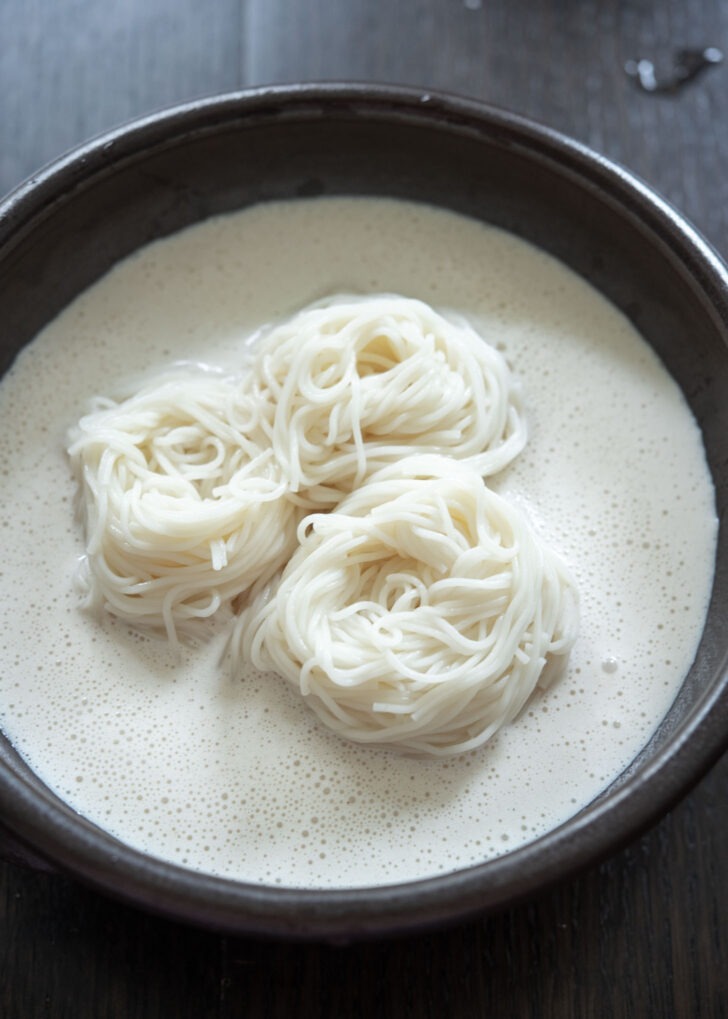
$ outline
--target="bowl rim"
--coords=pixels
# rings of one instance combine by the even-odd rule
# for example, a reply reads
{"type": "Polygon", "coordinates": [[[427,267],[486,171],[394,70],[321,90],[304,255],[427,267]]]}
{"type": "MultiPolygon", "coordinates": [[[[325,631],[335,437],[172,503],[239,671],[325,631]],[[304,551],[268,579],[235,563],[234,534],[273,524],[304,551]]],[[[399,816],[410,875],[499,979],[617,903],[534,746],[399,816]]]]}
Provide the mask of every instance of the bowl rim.
{"type": "MultiPolygon", "coordinates": [[[[254,884],[197,872],[133,849],[84,819],[45,788],[40,792],[26,776],[0,759],[0,814],[11,835],[52,864],[106,893],[159,914],[229,932],[337,940],[412,931],[512,905],[565,877],[571,877],[625,845],[657,820],[693,786],[728,747],[728,651],[717,669],[723,679],[699,697],[668,742],[605,799],[597,799],[563,824],[519,848],[461,870],[404,883],[346,889],[293,888],[254,884]]],[[[20,184],[0,202],[0,247],[11,245],[27,225],[52,212],[65,197],[123,164],[179,142],[257,117],[293,120],[339,113],[354,117],[404,120],[485,137],[557,166],[561,176],[569,175],[598,191],[621,215],[637,219],[669,254],[689,270],[695,286],[706,294],[717,325],[728,339],[728,270],[718,254],[671,204],[634,174],[576,140],[521,115],[473,99],[403,86],[329,82],[250,88],[178,104],[130,121],[72,149],[20,184]]]]}

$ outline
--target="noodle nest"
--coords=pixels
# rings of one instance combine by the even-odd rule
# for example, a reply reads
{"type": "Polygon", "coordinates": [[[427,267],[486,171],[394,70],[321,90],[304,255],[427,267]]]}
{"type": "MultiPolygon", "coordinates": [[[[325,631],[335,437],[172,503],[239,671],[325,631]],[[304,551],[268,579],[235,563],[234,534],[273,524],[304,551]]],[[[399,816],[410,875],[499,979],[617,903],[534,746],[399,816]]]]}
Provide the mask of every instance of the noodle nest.
{"type": "Polygon", "coordinates": [[[380,471],[329,514],[310,514],[299,526],[300,546],[276,583],[257,594],[238,619],[230,646],[234,664],[250,660],[258,669],[275,670],[299,690],[324,724],[349,740],[393,746],[411,752],[446,756],[478,747],[518,714],[537,686],[547,687],[563,668],[577,632],[577,593],[563,561],[539,540],[520,510],[489,489],[474,469],[438,456],[414,457],[380,471]]]}
{"type": "Polygon", "coordinates": [[[296,527],[302,513],[287,497],[288,489],[260,422],[261,405],[242,392],[240,382],[200,370],[152,380],[134,395],[118,402],[97,398],[93,410],[69,433],[69,457],[80,483],[87,542],[82,581],[88,604],[102,606],[115,616],[143,629],[165,632],[173,644],[181,633],[188,637],[204,636],[212,618],[229,617],[233,601],[259,581],[264,582],[287,561],[296,545],[296,527]]]}
{"type": "Polygon", "coordinates": [[[330,508],[378,469],[412,454],[435,453],[466,461],[483,477],[501,471],[521,452],[527,439],[519,389],[504,357],[464,321],[444,317],[422,301],[391,295],[362,297],[339,296],[309,307],[261,337],[249,381],[252,392],[272,406],[265,419],[275,456],[301,503],[311,509],[330,508]]]}

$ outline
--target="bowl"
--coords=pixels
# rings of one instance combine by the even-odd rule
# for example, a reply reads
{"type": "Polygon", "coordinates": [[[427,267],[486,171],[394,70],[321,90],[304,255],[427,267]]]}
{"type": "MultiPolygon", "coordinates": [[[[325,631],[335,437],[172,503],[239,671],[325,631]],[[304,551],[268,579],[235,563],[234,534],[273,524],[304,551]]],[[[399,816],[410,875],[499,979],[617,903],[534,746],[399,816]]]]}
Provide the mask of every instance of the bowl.
{"type": "MultiPolygon", "coordinates": [[[[77,295],[123,257],[149,242],[203,219],[266,200],[327,195],[389,196],[432,203],[493,224],[546,249],[590,282],[630,318],[678,382],[702,430],[722,523],[728,494],[728,273],[723,263],[682,216],[630,173],[565,137],[512,114],[468,100],[402,88],[328,85],[263,88],[194,102],[143,119],[86,144],[17,188],[0,206],[0,371],[5,372],[22,346],[77,295]]],[[[328,890],[272,888],[213,877],[165,863],[126,846],[80,816],[41,782],[4,737],[0,741],[0,801],[7,851],[35,865],[61,870],[107,893],[156,913],[224,931],[296,938],[348,939],[430,927],[515,903],[613,853],[666,812],[705,773],[728,745],[728,539],[721,525],[712,598],[697,656],[670,711],[645,749],[612,786],[563,825],[523,847],[478,865],[429,879],[379,887],[328,890]]]]}

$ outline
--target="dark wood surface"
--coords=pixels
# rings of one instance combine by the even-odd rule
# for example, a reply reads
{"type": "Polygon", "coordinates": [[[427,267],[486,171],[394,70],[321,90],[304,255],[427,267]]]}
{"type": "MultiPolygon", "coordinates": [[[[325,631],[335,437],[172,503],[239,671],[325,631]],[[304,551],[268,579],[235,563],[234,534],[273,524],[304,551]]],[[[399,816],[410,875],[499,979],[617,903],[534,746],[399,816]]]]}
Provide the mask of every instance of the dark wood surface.
{"type": "MultiPolygon", "coordinates": [[[[492,101],[561,129],[630,167],[681,208],[723,254],[728,256],[728,60],[672,96],[641,93],[623,71],[627,59],[652,58],[661,74],[669,71],[675,48],[710,45],[728,50],[728,4],[717,0],[284,0],[0,0],[0,193],[76,143],[136,115],[200,95],[268,82],[345,79],[404,83],[453,91],[492,101]]],[[[8,864],[0,867],[0,1013],[1,1019],[139,1017],[323,1016],[727,1017],[728,1011],[728,759],[724,758],[688,798],[647,835],[610,860],[526,905],[445,931],[347,947],[267,943],[213,934],[153,918],[100,897],[70,880],[8,864]]]]}

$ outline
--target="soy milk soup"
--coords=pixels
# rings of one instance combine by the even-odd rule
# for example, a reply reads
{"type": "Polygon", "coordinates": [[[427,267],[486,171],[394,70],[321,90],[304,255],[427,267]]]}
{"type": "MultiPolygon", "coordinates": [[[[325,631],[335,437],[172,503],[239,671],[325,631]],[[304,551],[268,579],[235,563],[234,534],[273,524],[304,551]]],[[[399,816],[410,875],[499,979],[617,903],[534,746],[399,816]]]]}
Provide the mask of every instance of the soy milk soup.
{"type": "Polygon", "coordinates": [[[679,390],[649,347],[609,303],[559,262],[512,236],[449,212],[395,200],[355,198],[274,203],[205,222],[138,252],[83,294],[23,351],[0,387],[3,457],[2,519],[5,535],[0,601],[3,637],[0,704],[2,728],[41,778],[72,807],[128,844],[183,866],[247,881],[302,887],[354,887],[418,879],[474,864],[534,839],[584,807],[634,759],[669,708],[694,657],[708,604],[717,532],[712,488],[699,431],[679,390]],[[523,383],[530,439],[519,459],[491,483],[528,511],[540,535],[567,560],[582,596],[580,633],[565,676],[482,749],[450,759],[414,759],[346,742],[324,729],[283,679],[251,671],[234,682],[219,664],[225,633],[178,659],[163,642],[141,636],[113,618],[96,619],[81,611],[73,579],[84,538],[73,513],[74,485],[64,451],[66,433],[96,393],[111,395],[120,379],[186,360],[236,368],[247,340],[262,325],[334,292],[395,292],[462,313],[505,354],[523,383]]]}

